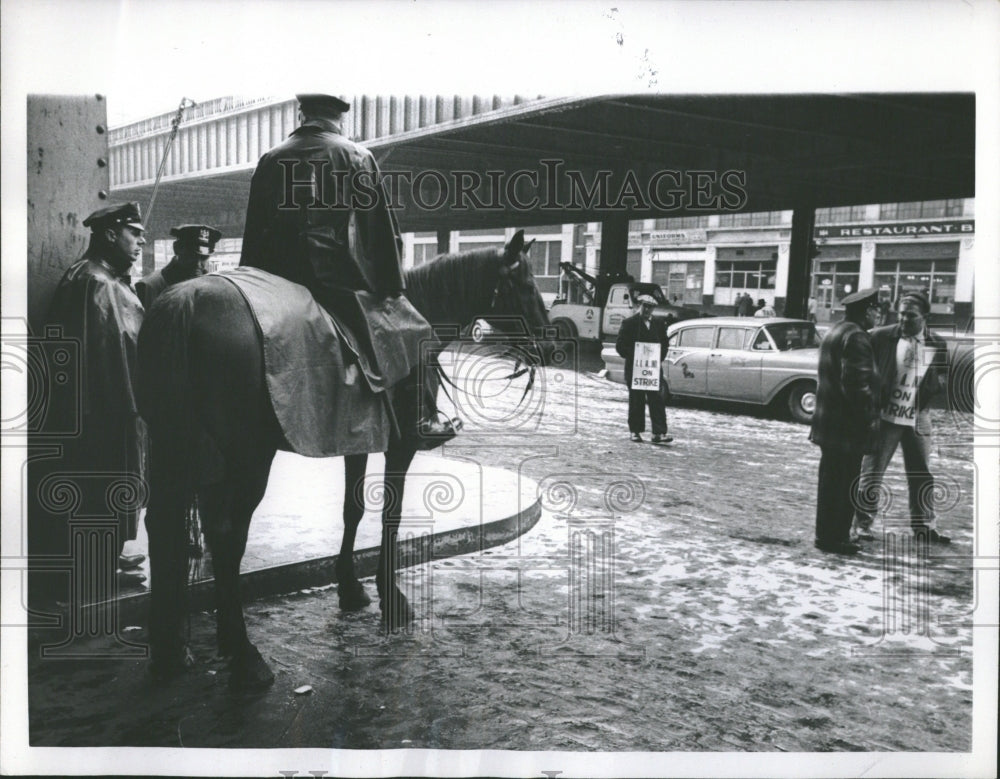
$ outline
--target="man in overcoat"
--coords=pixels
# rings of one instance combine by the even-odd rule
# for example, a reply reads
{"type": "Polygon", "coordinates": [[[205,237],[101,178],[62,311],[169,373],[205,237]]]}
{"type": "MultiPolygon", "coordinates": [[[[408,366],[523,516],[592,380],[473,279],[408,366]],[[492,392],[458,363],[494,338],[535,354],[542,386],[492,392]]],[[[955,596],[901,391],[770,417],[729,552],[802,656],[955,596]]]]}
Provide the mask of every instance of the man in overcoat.
{"type": "Polygon", "coordinates": [[[173,244],[174,256],[165,267],[146,276],[135,284],[136,293],[147,310],[158,295],[169,286],[193,278],[203,275],[207,272],[207,260],[214,252],[216,244],[222,235],[220,231],[208,225],[188,224],[172,228],[171,233],[176,239],[173,244]]]}
{"type": "Polygon", "coordinates": [[[640,342],[658,345],[654,371],[660,372],[660,363],[666,354],[668,338],[664,321],[651,316],[657,302],[651,295],[641,295],[636,299],[640,306],[639,312],[623,321],[616,342],[616,351],[624,360],[626,385],[629,389],[628,424],[631,442],[643,442],[641,434],[645,429],[646,407],[648,403],[653,443],[668,443],[674,439],[667,434],[667,420],[662,396],[659,390],[632,389],[636,344],[640,342]]]}
{"type": "MultiPolygon", "coordinates": [[[[351,106],[336,96],[303,93],[298,96],[300,125],[285,141],[262,156],[252,177],[240,265],[260,268],[306,286],[318,302],[351,328],[362,352],[359,364],[369,385],[377,392],[393,386],[412,374],[419,365],[420,344],[433,337],[430,326],[401,294],[405,287],[401,264],[401,240],[386,188],[372,152],[343,136],[342,119],[351,106]]],[[[416,423],[416,430],[400,431],[404,438],[417,438],[417,448],[430,448],[455,435],[451,422],[438,420],[435,407],[416,423]]]]}
{"type": "MultiPolygon", "coordinates": [[[[60,327],[64,338],[78,342],[80,350],[81,397],[70,400],[77,408],[51,407],[48,423],[59,429],[62,421],[79,416],[79,431],[59,439],[63,447],[59,469],[75,478],[79,504],[75,511],[79,516],[118,516],[118,565],[124,569],[135,568],[145,559],[140,555],[120,556],[125,541],[136,537],[139,498],[145,490],[146,453],[146,432],[137,410],[134,392],[137,341],[145,310],[131,285],[130,271],[134,262],[141,260],[144,228],[137,202],[97,210],[82,222],[91,229],[90,243],[82,259],[71,266],[61,278],[50,304],[48,324],[60,327]]],[[[32,553],[56,550],[66,542],[68,530],[57,527],[48,516],[31,529],[36,546],[32,553]]]]}
{"type": "Polygon", "coordinates": [[[882,379],[880,402],[881,426],[875,451],[863,459],[861,481],[861,499],[854,518],[854,533],[861,540],[870,540],[874,537],[871,531],[875,506],[871,505],[881,488],[884,473],[897,447],[902,448],[909,495],[910,528],[916,537],[933,543],[948,544],[951,538],[938,532],[933,506],[934,479],[930,471],[931,429],[929,402],[945,388],[948,362],[946,343],[927,328],[926,318],[930,310],[929,299],[923,291],[908,291],[900,298],[898,323],[877,328],[871,334],[876,365],[882,379]]]}
{"type": "Polygon", "coordinates": [[[817,400],[809,440],[821,447],[817,496],[815,546],[821,550],[841,554],[856,554],[861,548],[849,539],[862,457],[874,449],[879,421],[877,406],[879,386],[870,336],[867,331],[877,313],[877,290],[868,288],[843,298],[846,318],[832,327],[821,342],[818,372],[817,400]]]}

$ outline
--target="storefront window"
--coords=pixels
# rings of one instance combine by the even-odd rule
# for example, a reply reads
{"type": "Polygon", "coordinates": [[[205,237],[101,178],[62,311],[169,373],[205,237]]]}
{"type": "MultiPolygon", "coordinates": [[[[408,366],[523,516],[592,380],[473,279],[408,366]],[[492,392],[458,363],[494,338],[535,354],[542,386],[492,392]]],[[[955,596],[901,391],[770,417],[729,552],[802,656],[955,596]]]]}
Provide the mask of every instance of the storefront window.
{"type": "Polygon", "coordinates": [[[773,305],[776,276],[776,260],[737,260],[737,261],[716,261],[716,290],[714,301],[716,305],[731,305],[739,294],[747,291],[755,301],[761,298],[773,305]]]}
{"type": "Polygon", "coordinates": [[[529,250],[529,256],[532,266],[536,284],[541,292],[557,292],[559,278],[561,271],[559,267],[562,245],[561,241],[536,241],[529,250]]]}
{"type": "Polygon", "coordinates": [[[954,314],[955,282],[957,260],[877,260],[876,267],[875,282],[877,286],[888,290],[889,298],[895,303],[904,292],[922,290],[929,294],[932,314],[954,314]]]}
{"type": "Polygon", "coordinates": [[[837,261],[824,261],[815,263],[817,269],[813,277],[812,295],[816,300],[816,308],[817,322],[829,322],[836,311],[842,310],[842,299],[858,290],[860,271],[860,261],[855,259],[845,259],[837,261]]]}
{"type": "Polygon", "coordinates": [[[652,281],[660,285],[667,300],[675,304],[701,304],[704,285],[704,262],[674,261],[654,261],[652,269],[652,281]]]}

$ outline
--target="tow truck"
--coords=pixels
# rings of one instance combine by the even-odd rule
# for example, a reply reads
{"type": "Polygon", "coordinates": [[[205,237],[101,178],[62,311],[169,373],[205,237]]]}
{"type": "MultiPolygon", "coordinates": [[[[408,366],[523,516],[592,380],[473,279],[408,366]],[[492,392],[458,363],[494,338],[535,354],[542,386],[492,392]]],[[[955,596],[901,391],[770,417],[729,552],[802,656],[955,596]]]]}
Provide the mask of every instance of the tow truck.
{"type": "Polygon", "coordinates": [[[582,285],[582,296],[585,303],[570,303],[563,299],[556,299],[549,311],[549,322],[555,327],[560,338],[606,342],[612,342],[616,339],[623,320],[635,312],[634,301],[638,295],[649,294],[658,302],[652,316],[677,321],[703,315],[697,309],[674,305],[667,301],[659,284],[636,282],[630,274],[609,275],[601,274],[597,279],[570,262],[560,262],[560,268],[569,275],[571,281],[582,285]]]}

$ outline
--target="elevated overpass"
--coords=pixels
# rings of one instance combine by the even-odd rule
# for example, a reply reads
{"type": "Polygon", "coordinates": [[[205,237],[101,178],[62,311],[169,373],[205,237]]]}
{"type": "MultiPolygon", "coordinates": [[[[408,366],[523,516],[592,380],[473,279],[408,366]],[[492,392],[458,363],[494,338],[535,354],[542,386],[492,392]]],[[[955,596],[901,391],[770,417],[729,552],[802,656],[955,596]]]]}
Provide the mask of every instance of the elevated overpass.
{"type": "MultiPolygon", "coordinates": [[[[753,211],[794,210],[787,312],[794,315],[806,300],[814,208],[872,203],[971,197],[975,195],[975,97],[971,94],[890,94],[754,95],[621,95],[535,99],[411,97],[355,97],[346,133],[371,148],[393,180],[402,231],[433,231],[602,221],[601,270],[624,270],[629,220],[737,210],[753,211]]],[[[165,238],[172,223],[203,220],[218,225],[228,237],[241,236],[251,173],[260,155],[295,128],[295,99],[224,99],[193,109],[182,124],[158,192],[150,231],[153,238],[165,238]]],[[[113,197],[148,203],[172,113],[110,131],[110,167],[113,197]]]]}

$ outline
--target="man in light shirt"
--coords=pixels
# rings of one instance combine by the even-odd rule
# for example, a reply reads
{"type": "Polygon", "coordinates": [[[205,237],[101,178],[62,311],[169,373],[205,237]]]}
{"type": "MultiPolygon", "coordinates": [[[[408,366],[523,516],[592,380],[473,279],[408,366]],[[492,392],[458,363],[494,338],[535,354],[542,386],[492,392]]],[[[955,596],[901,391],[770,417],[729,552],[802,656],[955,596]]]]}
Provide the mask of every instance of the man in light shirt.
{"type": "Polygon", "coordinates": [[[951,538],[938,532],[933,507],[934,479],[929,466],[931,424],[929,402],[946,384],[947,350],[943,341],[927,328],[926,318],[930,310],[928,295],[922,291],[905,292],[900,301],[898,324],[877,328],[871,332],[876,365],[881,381],[881,428],[876,452],[865,457],[862,466],[858,504],[854,520],[854,535],[859,540],[872,540],[873,516],[885,471],[897,447],[902,448],[909,493],[910,526],[916,537],[932,543],[948,544],[951,538]]]}

